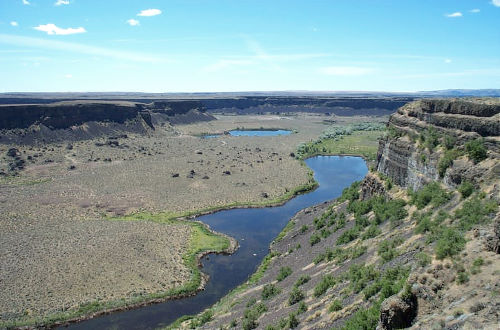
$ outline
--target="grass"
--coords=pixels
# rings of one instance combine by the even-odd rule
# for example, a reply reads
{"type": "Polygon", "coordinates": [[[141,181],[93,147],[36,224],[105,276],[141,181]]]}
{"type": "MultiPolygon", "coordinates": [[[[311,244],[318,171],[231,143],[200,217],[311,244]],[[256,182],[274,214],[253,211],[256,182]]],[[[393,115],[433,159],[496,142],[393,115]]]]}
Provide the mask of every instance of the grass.
{"type": "Polygon", "coordinates": [[[309,147],[307,152],[299,155],[302,158],[306,158],[318,155],[358,155],[362,156],[368,160],[375,160],[376,158],[378,147],[378,139],[382,136],[383,132],[381,131],[355,131],[350,135],[346,135],[339,139],[331,138],[324,139],[320,141],[307,144],[309,147]]]}
{"type": "Polygon", "coordinates": [[[147,220],[163,223],[186,225],[191,226],[191,231],[190,247],[183,256],[184,264],[191,269],[192,276],[184,286],[178,287],[164,292],[124,298],[108,302],[94,301],[81,305],[74,309],[49,315],[45,317],[26,317],[18,320],[8,321],[0,321],[0,328],[4,328],[38,325],[48,325],[82,317],[91,314],[109,310],[119,309],[124,307],[136,305],[144,302],[191,294],[198,289],[201,283],[201,272],[198,267],[197,256],[201,253],[208,251],[221,252],[225,251],[231,246],[228,237],[217,235],[208,230],[206,226],[198,222],[177,220],[174,220],[168,217],[163,217],[159,214],[140,213],[135,215],[128,216],[121,218],[112,218],[112,220],[128,221],[147,220]]]}

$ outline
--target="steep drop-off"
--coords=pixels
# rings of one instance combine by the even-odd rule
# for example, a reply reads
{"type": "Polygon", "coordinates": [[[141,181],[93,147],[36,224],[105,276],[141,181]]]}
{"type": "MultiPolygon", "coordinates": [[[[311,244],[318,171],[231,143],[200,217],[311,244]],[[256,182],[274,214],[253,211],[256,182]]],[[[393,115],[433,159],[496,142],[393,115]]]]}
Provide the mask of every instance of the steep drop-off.
{"type": "Polygon", "coordinates": [[[500,196],[498,116],[500,112],[500,99],[472,99],[468,100],[427,100],[414,102],[401,108],[390,119],[387,136],[380,141],[377,171],[373,170],[363,181],[345,189],[341,197],[336,200],[303,210],[296,214],[271,246],[269,254],[257,271],[249,280],[202,314],[179,321],[172,326],[177,328],[310,329],[388,329],[401,328],[430,329],[497,328],[500,320],[498,309],[500,305],[500,248],[500,215],[498,211],[500,196]]]}

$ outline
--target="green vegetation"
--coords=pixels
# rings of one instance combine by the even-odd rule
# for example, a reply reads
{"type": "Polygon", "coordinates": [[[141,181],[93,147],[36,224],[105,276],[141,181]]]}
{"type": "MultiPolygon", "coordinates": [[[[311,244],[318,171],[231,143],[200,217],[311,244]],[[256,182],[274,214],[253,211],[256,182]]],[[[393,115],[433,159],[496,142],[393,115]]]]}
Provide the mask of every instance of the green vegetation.
{"type": "Polygon", "coordinates": [[[484,259],[483,259],[480,257],[479,257],[474,260],[470,271],[471,271],[472,274],[476,274],[481,272],[481,266],[485,265],[484,264],[484,259]]]}
{"type": "Polygon", "coordinates": [[[276,279],[279,281],[281,281],[285,279],[287,277],[292,274],[292,270],[291,268],[287,266],[288,267],[281,267],[279,271],[278,275],[276,279]]]}
{"type": "Polygon", "coordinates": [[[425,207],[429,204],[434,207],[437,207],[443,204],[449,200],[452,195],[440,186],[439,182],[433,182],[426,185],[421,189],[417,192],[409,191],[409,194],[411,198],[411,204],[416,205],[419,210],[425,207]]]}
{"type": "Polygon", "coordinates": [[[380,296],[379,299],[382,300],[387,298],[401,291],[405,285],[408,276],[410,271],[410,267],[404,267],[398,266],[393,268],[389,268],[378,278],[369,286],[366,287],[363,291],[364,295],[367,300],[373,296],[380,292],[380,296]]]}
{"type": "Polygon", "coordinates": [[[470,196],[474,191],[474,186],[471,182],[467,181],[463,181],[459,187],[458,186],[458,190],[461,195],[464,199],[470,196]]]}
{"type": "Polygon", "coordinates": [[[381,234],[381,230],[375,225],[373,224],[369,226],[362,235],[361,238],[363,240],[370,239],[368,238],[373,238],[381,234]]]}
{"type": "Polygon", "coordinates": [[[416,255],[416,256],[419,266],[424,267],[428,265],[432,262],[432,257],[423,252],[421,252],[416,255]]]}
{"type": "Polygon", "coordinates": [[[281,241],[286,235],[289,231],[293,229],[295,225],[295,222],[293,221],[289,221],[282,231],[280,232],[274,241],[277,242],[281,241]]]}
{"type": "Polygon", "coordinates": [[[335,286],[337,282],[337,281],[332,275],[328,274],[328,275],[323,276],[320,282],[315,286],[313,294],[316,298],[321,296],[322,295],[331,287],[335,286]]]}
{"type": "Polygon", "coordinates": [[[244,310],[244,318],[242,322],[242,327],[244,330],[248,330],[257,328],[258,326],[257,320],[261,315],[267,311],[267,306],[262,303],[257,303],[259,304],[255,304],[252,308],[244,310]]]}
{"type": "Polygon", "coordinates": [[[297,158],[302,159],[313,156],[318,155],[345,154],[352,154],[361,155],[370,160],[375,160],[378,147],[378,139],[382,134],[386,124],[378,123],[360,123],[346,126],[332,126],[325,130],[317,140],[312,142],[299,145],[297,152],[297,158]]]}
{"type": "Polygon", "coordinates": [[[456,138],[453,136],[449,135],[445,135],[442,140],[442,144],[445,148],[446,150],[450,150],[455,147],[456,142],[456,138]]]}
{"type": "Polygon", "coordinates": [[[343,306],[342,307],[342,303],[339,299],[335,299],[331,304],[329,307],[329,312],[333,312],[337,311],[342,310],[343,306]]]}
{"type": "Polygon", "coordinates": [[[441,238],[439,238],[436,244],[435,249],[436,256],[438,259],[442,259],[453,256],[459,253],[465,246],[466,241],[461,233],[454,228],[448,227],[442,230],[441,238]]]}
{"type": "Polygon", "coordinates": [[[480,199],[479,196],[473,196],[471,199],[464,202],[462,208],[458,209],[455,213],[456,222],[458,219],[458,228],[463,231],[467,231],[471,229],[475,225],[485,223],[489,219],[488,216],[489,215],[496,212],[498,205],[494,200],[488,200],[480,199]]]}
{"type": "Polygon", "coordinates": [[[399,253],[396,248],[398,246],[403,242],[401,238],[396,238],[392,240],[385,240],[380,243],[378,249],[378,254],[382,259],[385,263],[391,260],[395,257],[399,255],[399,253]]]}
{"type": "Polygon", "coordinates": [[[193,329],[197,328],[207,323],[212,320],[213,316],[213,312],[209,310],[205,312],[201,315],[201,316],[195,319],[191,320],[190,324],[190,328],[193,329]]]}
{"type": "Polygon", "coordinates": [[[326,249],[325,252],[320,254],[315,257],[314,262],[317,264],[323,261],[329,262],[330,261],[335,260],[336,263],[339,264],[349,259],[354,259],[359,257],[367,251],[367,247],[359,244],[355,246],[348,248],[341,248],[339,247],[332,250],[329,248],[326,249]]]}
{"type": "Polygon", "coordinates": [[[445,151],[443,155],[440,159],[438,163],[438,171],[440,178],[444,177],[446,171],[453,163],[453,161],[462,155],[462,152],[456,149],[450,149],[445,151]]]}
{"type": "Polygon", "coordinates": [[[344,279],[349,280],[350,283],[349,287],[353,293],[358,293],[366,287],[368,283],[376,279],[380,276],[379,272],[375,269],[374,265],[365,266],[364,264],[354,264],[350,266],[349,271],[344,274],[344,279]]]}
{"type": "Polygon", "coordinates": [[[310,281],[311,277],[308,275],[301,275],[297,280],[294,285],[297,287],[298,287],[310,281]]]}
{"type": "Polygon", "coordinates": [[[430,126],[420,136],[420,140],[423,144],[423,146],[427,148],[431,153],[434,149],[439,143],[439,135],[435,128],[431,126],[430,126]]]}
{"type": "Polygon", "coordinates": [[[288,302],[290,306],[295,304],[303,300],[304,298],[305,297],[303,292],[296,286],[295,285],[292,289],[292,290],[289,297],[288,302]]]}
{"type": "Polygon", "coordinates": [[[484,140],[482,138],[478,139],[472,140],[465,144],[465,149],[467,154],[469,158],[470,159],[476,164],[487,158],[487,150],[484,144],[484,140]]]}
{"type": "Polygon", "coordinates": [[[310,245],[313,246],[321,241],[321,235],[317,233],[313,233],[311,236],[309,242],[310,240],[310,245]]]}
{"type": "Polygon", "coordinates": [[[378,323],[380,315],[380,308],[381,302],[377,302],[367,309],[362,308],[357,311],[350,319],[346,321],[344,325],[341,329],[344,330],[357,330],[362,329],[364,330],[375,329],[378,323]]]}
{"type": "Polygon", "coordinates": [[[280,289],[273,284],[266,284],[263,288],[263,290],[261,295],[263,300],[268,300],[281,292],[281,289],[280,289]]]}

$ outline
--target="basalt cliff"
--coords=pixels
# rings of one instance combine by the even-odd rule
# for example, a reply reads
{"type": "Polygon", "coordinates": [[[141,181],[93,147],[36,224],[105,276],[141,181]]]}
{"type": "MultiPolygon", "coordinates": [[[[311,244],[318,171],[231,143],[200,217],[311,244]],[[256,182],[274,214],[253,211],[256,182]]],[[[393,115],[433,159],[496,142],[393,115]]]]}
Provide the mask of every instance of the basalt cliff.
{"type": "Polygon", "coordinates": [[[404,105],[389,120],[386,136],[380,141],[377,167],[371,169],[365,179],[345,189],[339,199],[299,211],[271,245],[269,253],[255,274],[215,305],[196,316],[184,318],[173,324],[171,328],[314,329],[392,329],[401,328],[424,329],[497,329],[500,321],[499,309],[500,303],[500,215],[498,206],[500,199],[500,163],[499,159],[500,125],[500,99],[424,99],[404,105]]]}

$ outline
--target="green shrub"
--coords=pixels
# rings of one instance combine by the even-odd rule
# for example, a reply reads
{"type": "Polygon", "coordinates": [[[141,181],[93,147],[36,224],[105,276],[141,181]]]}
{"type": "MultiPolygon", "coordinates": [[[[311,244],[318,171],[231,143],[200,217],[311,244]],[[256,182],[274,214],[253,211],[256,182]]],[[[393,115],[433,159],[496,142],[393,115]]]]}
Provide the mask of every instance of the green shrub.
{"type": "Polygon", "coordinates": [[[394,238],[396,239],[390,240],[387,239],[379,243],[378,251],[377,251],[379,256],[381,257],[384,262],[387,262],[391,260],[395,257],[399,255],[399,254],[396,248],[398,246],[402,243],[402,239],[398,238],[394,238]]]}
{"type": "Polygon", "coordinates": [[[436,256],[438,259],[442,259],[453,256],[459,253],[465,246],[466,241],[465,240],[462,233],[453,228],[448,227],[448,228],[443,229],[441,238],[437,241],[435,249],[436,256]]]}
{"type": "Polygon", "coordinates": [[[293,305],[303,300],[304,298],[304,293],[297,287],[295,286],[293,287],[288,300],[289,305],[293,305]]]}
{"type": "Polygon", "coordinates": [[[277,277],[277,280],[280,281],[284,280],[287,277],[292,274],[292,270],[291,268],[287,266],[288,267],[281,267],[277,277]]]}
{"type": "Polygon", "coordinates": [[[442,205],[450,199],[450,194],[446,190],[442,188],[438,182],[433,182],[426,185],[421,189],[419,191],[410,193],[411,199],[411,203],[417,206],[418,209],[421,209],[430,204],[435,207],[442,205]]]}
{"type": "Polygon", "coordinates": [[[290,329],[292,329],[296,328],[299,324],[299,322],[297,318],[296,317],[295,313],[291,313],[289,314],[288,325],[290,329]]]}
{"type": "Polygon", "coordinates": [[[307,306],[304,301],[301,301],[299,304],[299,306],[297,312],[299,314],[301,314],[307,311],[308,310],[307,306]]]}
{"type": "Polygon", "coordinates": [[[359,329],[366,330],[375,329],[378,323],[380,316],[380,302],[377,302],[367,309],[365,308],[361,308],[353,314],[353,316],[345,322],[344,326],[340,329],[345,330],[361,330],[359,329]]]}
{"type": "Polygon", "coordinates": [[[469,277],[468,273],[464,271],[465,272],[459,272],[457,275],[456,282],[459,284],[463,284],[469,281],[469,277]]]}
{"type": "Polygon", "coordinates": [[[470,230],[474,225],[485,223],[488,219],[488,215],[496,212],[498,206],[495,201],[487,200],[482,200],[477,196],[475,196],[470,199],[464,202],[462,208],[458,209],[455,213],[455,217],[458,221],[458,226],[461,230],[466,231],[470,230]]]}
{"type": "Polygon", "coordinates": [[[433,127],[428,127],[426,131],[423,133],[424,139],[423,137],[425,147],[430,151],[432,152],[435,147],[439,144],[439,135],[435,128],[433,127]]]}
{"type": "Polygon", "coordinates": [[[369,226],[361,236],[362,240],[367,240],[365,239],[373,238],[381,234],[381,230],[375,225],[373,224],[369,226]]]}
{"type": "Polygon", "coordinates": [[[321,241],[321,236],[317,233],[313,233],[311,236],[309,242],[310,240],[310,245],[313,246],[321,241]]]}
{"type": "Polygon", "coordinates": [[[339,299],[335,299],[329,307],[329,311],[332,312],[338,311],[343,309],[342,303],[339,299]]]}
{"type": "Polygon", "coordinates": [[[242,322],[242,327],[244,330],[248,330],[257,328],[258,326],[257,320],[261,315],[267,311],[267,307],[262,303],[259,303],[255,305],[250,309],[246,309],[244,312],[244,318],[242,322]]]}
{"type": "Polygon", "coordinates": [[[281,292],[281,289],[277,287],[273,284],[266,284],[263,288],[263,290],[261,295],[263,300],[267,300],[275,296],[281,292]]]}
{"type": "Polygon", "coordinates": [[[386,200],[380,197],[372,198],[372,204],[373,210],[375,214],[375,222],[378,224],[382,223],[388,220],[394,225],[397,225],[401,220],[405,218],[408,214],[405,208],[406,203],[404,200],[400,199],[386,200]]]}
{"type": "Polygon", "coordinates": [[[313,295],[315,296],[313,297],[319,297],[325,293],[329,288],[335,286],[336,282],[335,278],[331,275],[327,275],[323,276],[320,282],[315,286],[313,295]]]}
{"type": "Polygon", "coordinates": [[[303,225],[300,229],[300,233],[304,233],[308,230],[308,226],[307,225],[303,225]]]}
{"type": "Polygon", "coordinates": [[[380,275],[378,271],[376,271],[373,265],[366,266],[363,264],[355,264],[350,267],[348,272],[343,276],[350,281],[350,288],[354,293],[358,293],[366,287],[368,283],[378,278],[380,275]]]}
{"type": "Polygon", "coordinates": [[[353,201],[359,199],[359,195],[360,181],[355,181],[351,186],[344,189],[341,196],[338,200],[340,202],[347,201],[345,200],[353,201]]]}
{"type": "Polygon", "coordinates": [[[453,149],[456,143],[456,138],[453,136],[449,135],[445,135],[442,142],[444,147],[448,150],[453,149]]]}
{"type": "Polygon", "coordinates": [[[336,245],[339,245],[348,243],[358,238],[360,232],[360,228],[355,226],[345,231],[337,238],[336,245]]]}
{"type": "Polygon", "coordinates": [[[440,159],[438,163],[438,171],[440,178],[444,177],[446,170],[452,165],[454,160],[458,158],[461,154],[461,152],[455,149],[450,149],[452,150],[446,150],[442,157],[440,159]]]}
{"type": "Polygon", "coordinates": [[[485,146],[484,145],[484,141],[481,137],[481,139],[477,139],[473,140],[470,141],[465,144],[465,149],[468,156],[472,161],[476,164],[487,158],[487,150],[485,146]]]}
{"type": "Polygon", "coordinates": [[[247,302],[246,307],[249,308],[247,307],[252,307],[257,301],[258,300],[254,297],[252,298],[247,302]]]}
{"type": "Polygon", "coordinates": [[[294,285],[298,287],[310,281],[311,277],[308,275],[301,275],[297,280],[294,285]]]}
{"type": "Polygon", "coordinates": [[[320,234],[322,238],[326,238],[330,236],[331,235],[331,231],[328,231],[330,230],[324,228],[324,229],[321,230],[320,234]]]}
{"type": "Polygon", "coordinates": [[[430,256],[423,252],[421,252],[416,255],[416,256],[419,266],[424,267],[430,264],[432,260],[432,259],[430,256]]]}
{"type": "Polygon", "coordinates": [[[474,185],[468,181],[463,181],[459,187],[458,186],[458,190],[464,199],[470,196],[474,191],[474,185]]]}

